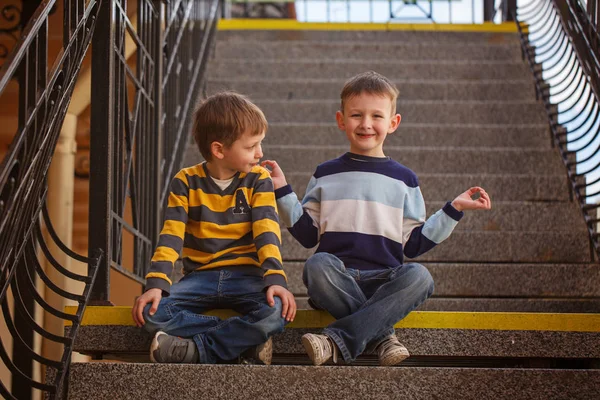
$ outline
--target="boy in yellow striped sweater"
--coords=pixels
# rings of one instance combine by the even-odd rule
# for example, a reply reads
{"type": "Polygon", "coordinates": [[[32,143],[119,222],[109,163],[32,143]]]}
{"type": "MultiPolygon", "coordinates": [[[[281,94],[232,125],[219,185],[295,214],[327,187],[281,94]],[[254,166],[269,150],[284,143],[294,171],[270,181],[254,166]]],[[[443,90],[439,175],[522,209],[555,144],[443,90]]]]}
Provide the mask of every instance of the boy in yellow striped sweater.
{"type": "Polygon", "coordinates": [[[261,143],[266,134],[267,123],[262,111],[245,97],[236,93],[224,92],[212,96],[205,100],[195,112],[193,134],[199,149],[206,161],[180,171],[172,181],[164,223],[148,274],[145,293],[137,299],[132,311],[134,322],[154,335],[150,351],[151,361],[167,363],[216,363],[250,353],[250,357],[265,364],[270,364],[272,347],[270,336],[283,330],[285,323],[293,320],[296,310],[295,297],[287,290],[280,250],[281,236],[272,181],[267,170],[258,164],[262,154],[261,143]],[[207,310],[219,308],[233,309],[242,315],[224,320],[203,314],[207,310]],[[184,274],[183,278],[172,286],[169,277],[181,252],[184,274]]]}

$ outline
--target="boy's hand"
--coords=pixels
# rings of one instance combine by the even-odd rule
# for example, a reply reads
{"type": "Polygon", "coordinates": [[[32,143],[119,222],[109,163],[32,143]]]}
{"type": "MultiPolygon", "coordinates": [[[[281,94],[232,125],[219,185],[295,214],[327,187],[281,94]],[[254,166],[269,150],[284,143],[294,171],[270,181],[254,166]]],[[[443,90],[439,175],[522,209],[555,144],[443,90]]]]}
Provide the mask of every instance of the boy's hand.
{"type": "Polygon", "coordinates": [[[482,187],[472,187],[457,197],[452,201],[452,206],[459,211],[468,210],[487,209],[491,209],[491,200],[489,196],[482,187]],[[477,193],[481,194],[479,198],[474,200],[470,197],[477,193]]]}
{"type": "Polygon", "coordinates": [[[132,310],[132,316],[134,321],[138,327],[144,326],[145,322],[143,318],[143,311],[145,307],[148,303],[152,303],[152,307],[149,311],[150,315],[153,315],[157,310],[159,304],[162,297],[162,290],[158,288],[154,288],[146,291],[146,292],[136,299],[136,301],[132,310]]]}
{"type": "Polygon", "coordinates": [[[293,321],[295,317],[297,308],[293,294],[283,287],[279,285],[273,285],[268,287],[266,294],[266,298],[269,305],[273,307],[275,303],[274,299],[274,295],[280,298],[282,302],[282,317],[288,321],[293,321]]]}
{"type": "Polygon", "coordinates": [[[277,162],[273,160],[264,160],[260,165],[266,168],[268,166],[271,170],[270,174],[275,190],[288,185],[284,174],[282,170],[279,166],[277,162]]]}

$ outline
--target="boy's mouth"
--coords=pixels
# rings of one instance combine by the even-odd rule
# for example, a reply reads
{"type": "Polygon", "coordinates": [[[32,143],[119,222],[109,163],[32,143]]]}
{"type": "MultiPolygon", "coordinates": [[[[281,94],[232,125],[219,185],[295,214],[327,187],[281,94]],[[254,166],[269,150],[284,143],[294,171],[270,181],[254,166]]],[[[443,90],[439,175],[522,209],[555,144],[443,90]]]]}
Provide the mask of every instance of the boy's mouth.
{"type": "Polygon", "coordinates": [[[368,138],[373,137],[376,135],[374,134],[369,134],[361,133],[357,133],[357,136],[361,138],[368,138]]]}

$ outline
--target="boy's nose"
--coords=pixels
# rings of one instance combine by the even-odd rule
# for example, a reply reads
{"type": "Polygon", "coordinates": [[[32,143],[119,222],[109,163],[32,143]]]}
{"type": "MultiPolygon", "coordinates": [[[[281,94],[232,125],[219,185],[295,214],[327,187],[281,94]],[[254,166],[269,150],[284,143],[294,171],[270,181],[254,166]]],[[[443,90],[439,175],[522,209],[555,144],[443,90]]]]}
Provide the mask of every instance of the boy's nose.
{"type": "Polygon", "coordinates": [[[256,150],[255,157],[255,158],[259,159],[263,157],[262,145],[258,145],[256,150]]]}
{"type": "Polygon", "coordinates": [[[363,128],[369,128],[371,125],[370,119],[368,118],[362,118],[361,121],[360,126],[363,128]]]}

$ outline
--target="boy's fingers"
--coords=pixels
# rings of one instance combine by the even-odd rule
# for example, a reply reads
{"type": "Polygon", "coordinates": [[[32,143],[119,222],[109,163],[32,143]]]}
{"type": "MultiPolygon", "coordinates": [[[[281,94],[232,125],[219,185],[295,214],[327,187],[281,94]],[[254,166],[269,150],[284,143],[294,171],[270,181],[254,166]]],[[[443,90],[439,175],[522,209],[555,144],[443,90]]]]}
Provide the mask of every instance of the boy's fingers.
{"type": "Polygon", "coordinates": [[[270,306],[272,307],[274,304],[273,294],[271,290],[269,289],[266,294],[267,302],[269,305],[270,306]]]}
{"type": "Polygon", "coordinates": [[[285,318],[287,317],[288,307],[289,309],[289,304],[288,300],[286,296],[282,296],[281,298],[280,296],[282,303],[282,317],[285,318]]]}
{"type": "Polygon", "coordinates": [[[137,319],[139,326],[143,325],[145,321],[144,321],[142,313],[144,306],[144,304],[140,303],[138,303],[137,308],[137,319]]]}
{"type": "Polygon", "coordinates": [[[157,310],[158,307],[160,302],[160,298],[154,298],[153,301],[152,306],[150,309],[149,313],[150,315],[154,315],[157,310]]]}

